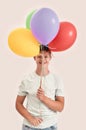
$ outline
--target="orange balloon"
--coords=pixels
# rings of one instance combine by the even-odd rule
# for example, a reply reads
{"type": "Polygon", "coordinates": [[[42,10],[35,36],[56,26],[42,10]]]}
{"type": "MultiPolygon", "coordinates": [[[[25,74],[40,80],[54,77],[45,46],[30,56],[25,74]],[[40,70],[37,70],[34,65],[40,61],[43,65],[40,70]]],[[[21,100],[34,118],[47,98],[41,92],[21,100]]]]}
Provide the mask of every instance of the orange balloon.
{"type": "Polygon", "coordinates": [[[48,46],[52,51],[63,51],[71,47],[74,43],[76,39],[77,33],[75,26],[71,23],[69,22],[61,22],[60,25],[60,29],[57,35],[54,39],[54,40],[49,43],[48,46]]]}
{"type": "Polygon", "coordinates": [[[8,39],[8,44],[10,48],[15,54],[26,57],[32,57],[38,55],[40,50],[38,41],[36,40],[31,31],[32,30],[21,28],[17,28],[19,29],[16,29],[9,34],[8,39]]]}

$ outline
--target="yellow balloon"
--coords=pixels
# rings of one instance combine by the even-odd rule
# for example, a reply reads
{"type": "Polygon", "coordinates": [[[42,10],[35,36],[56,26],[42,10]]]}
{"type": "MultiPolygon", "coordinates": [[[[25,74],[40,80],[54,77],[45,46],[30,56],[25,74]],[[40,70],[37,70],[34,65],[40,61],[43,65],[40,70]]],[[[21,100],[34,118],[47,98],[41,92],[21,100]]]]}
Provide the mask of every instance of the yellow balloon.
{"type": "Polygon", "coordinates": [[[33,35],[31,31],[32,30],[21,28],[17,28],[19,29],[16,29],[9,34],[8,39],[8,44],[11,50],[18,55],[26,57],[31,57],[35,56],[39,54],[39,50],[40,48],[39,47],[40,45],[33,35]]]}

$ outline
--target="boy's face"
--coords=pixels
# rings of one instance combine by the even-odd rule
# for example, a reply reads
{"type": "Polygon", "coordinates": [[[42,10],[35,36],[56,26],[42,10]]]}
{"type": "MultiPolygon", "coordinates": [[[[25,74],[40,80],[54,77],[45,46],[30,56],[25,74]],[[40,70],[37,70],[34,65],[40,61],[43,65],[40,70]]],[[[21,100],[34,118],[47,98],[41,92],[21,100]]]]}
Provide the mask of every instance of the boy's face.
{"type": "Polygon", "coordinates": [[[41,65],[45,66],[48,66],[49,62],[51,58],[51,54],[50,56],[49,52],[43,51],[38,55],[34,57],[34,58],[38,66],[43,66],[41,65]]]}

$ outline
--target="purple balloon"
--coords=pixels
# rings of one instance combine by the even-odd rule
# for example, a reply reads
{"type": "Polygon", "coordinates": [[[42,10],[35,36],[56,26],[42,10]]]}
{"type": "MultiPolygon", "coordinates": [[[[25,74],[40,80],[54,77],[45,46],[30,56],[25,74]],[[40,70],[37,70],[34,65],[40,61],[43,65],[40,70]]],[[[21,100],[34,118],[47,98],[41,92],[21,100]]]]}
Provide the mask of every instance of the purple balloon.
{"type": "Polygon", "coordinates": [[[35,37],[40,43],[40,44],[45,45],[49,44],[55,37],[57,34],[59,30],[59,20],[55,12],[52,10],[48,8],[43,8],[41,9],[35,13],[32,17],[31,21],[30,25],[31,23],[31,28],[32,32],[35,37]]]}

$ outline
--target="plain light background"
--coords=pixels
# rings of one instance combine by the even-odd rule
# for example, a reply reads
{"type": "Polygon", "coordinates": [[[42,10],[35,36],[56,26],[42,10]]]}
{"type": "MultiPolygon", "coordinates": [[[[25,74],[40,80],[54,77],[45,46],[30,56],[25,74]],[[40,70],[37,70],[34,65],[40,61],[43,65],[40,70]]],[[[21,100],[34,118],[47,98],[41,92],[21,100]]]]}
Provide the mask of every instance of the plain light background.
{"type": "Polygon", "coordinates": [[[74,24],[77,30],[77,38],[75,42],[72,47],[67,50],[66,51],[53,53],[53,55],[54,55],[50,64],[50,70],[56,73],[62,77],[64,83],[65,89],[65,107],[62,113],[59,114],[59,119],[58,124],[59,130],[82,130],[86,129],[86,35],[85,37],[86,31],[86,14],[85,16],[86,9],[86,5],[85,0],[58,0],[60,1],[54,0],[2,0],[4,1],[0,1],[0,130],[21,130],[21,128],[23,117],[17,113],[16,109],[15,108],[15,101],[18,89],[18,84],[19,86],[20,82],[25,74],[29,73],[35,69],[35,63],[33,59],[34,58],[27,58],[21,57],[15,54],[9,49],[8,44],[8,36],[11,31],[15,29],[20,27],[24,27],[25,29],[25,24],[27,15],[32,11],[36,9],[39,9],[44,7],[48,7],[52,9],[56,12],[58,16],[60,21],[68,21],[74,24]]]}

